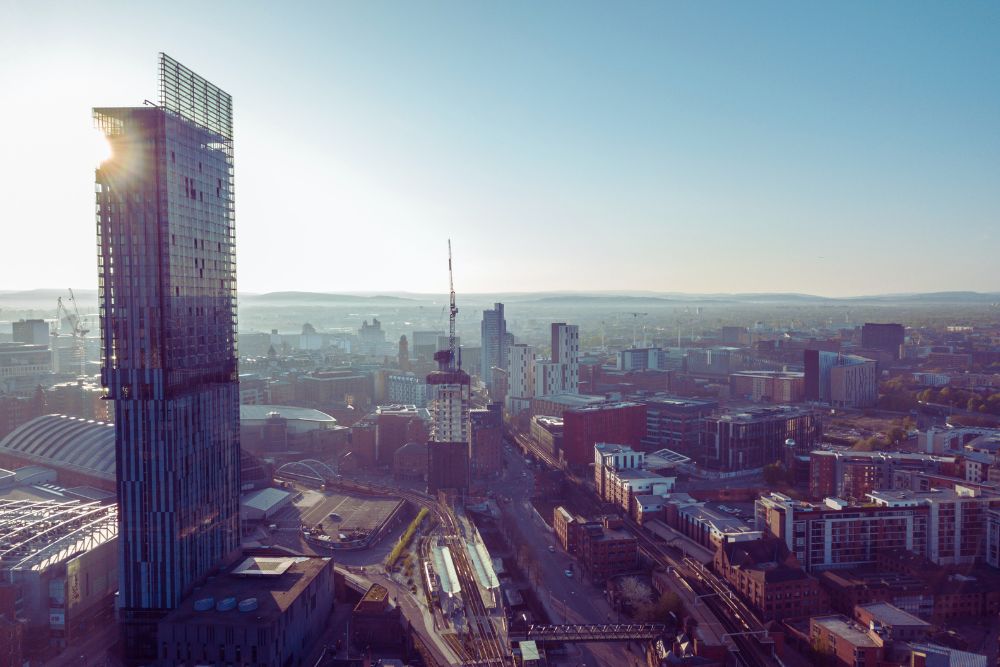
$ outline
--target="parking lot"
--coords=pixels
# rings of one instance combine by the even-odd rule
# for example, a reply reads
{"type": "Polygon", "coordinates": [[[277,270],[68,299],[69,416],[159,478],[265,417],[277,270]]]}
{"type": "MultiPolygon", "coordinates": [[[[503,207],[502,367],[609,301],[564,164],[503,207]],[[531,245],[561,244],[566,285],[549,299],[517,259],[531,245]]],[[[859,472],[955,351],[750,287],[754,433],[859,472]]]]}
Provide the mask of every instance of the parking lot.
{"type": "Polygon", "coordinates": [[[329,492],[311,506],[302,510],[300,516],[300,521],[303,526],[309,529],[319,528],[322,534],[329,536],[332,541],[350,539],[352,535],[366,535],[378,529],[393,513],[403,501],[398,498],[386,498],[329,492]]]}

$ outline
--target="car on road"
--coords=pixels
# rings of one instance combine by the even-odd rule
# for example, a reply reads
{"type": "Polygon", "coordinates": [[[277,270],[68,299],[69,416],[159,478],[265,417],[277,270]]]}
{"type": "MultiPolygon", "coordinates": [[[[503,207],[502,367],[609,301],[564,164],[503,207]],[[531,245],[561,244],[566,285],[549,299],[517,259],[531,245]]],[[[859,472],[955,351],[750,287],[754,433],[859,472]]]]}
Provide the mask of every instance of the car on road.
{"type": "Polygon", "coordinates": [[[548,546],[548,550],[550,553],[554,553],[555,551],[555,547],[551,545],[548,546]]]}
{"type": "Polygon", "coordinates": [[[573,571],[570,569],[566,569],[564,572],[565,576],[571,579],[574,575],[573,571]]]}

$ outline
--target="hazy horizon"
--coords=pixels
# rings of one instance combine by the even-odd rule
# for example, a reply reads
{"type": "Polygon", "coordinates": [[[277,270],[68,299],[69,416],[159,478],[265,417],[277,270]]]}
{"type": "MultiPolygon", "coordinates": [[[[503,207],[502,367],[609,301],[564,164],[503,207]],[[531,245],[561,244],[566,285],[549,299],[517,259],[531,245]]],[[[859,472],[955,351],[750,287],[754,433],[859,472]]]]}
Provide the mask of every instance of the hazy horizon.
{"type": "Polygon", "coordinates": [[[441,293],[447,287],[445,239],[453,239],[457,289],[466,293],[626,290],[696,293],[802,293],[830,297],[942,291],[1000,291],[995,265],[1000,183],[1000,4],[965,3],[960,11],[935,3],[699,5],[639,4],[611,9],[595,3],[482,5],[451,3],[275,7],[262,4],[81,5],[7,2],[0,32],[0,82],[9,96],[0,112],[7,134],[0,176],[7,206],[1,218],[13,255],[0,266],[0,289],[31,289],[43,278],[47,284],[97,286],[92,182],[96,147],[89,110],[95,106],[136,106],[156,97],[155,58],[163,50],[234,95],[238,280],[244,291],[388,292],[402,285],[416,292],[441,293]]]}

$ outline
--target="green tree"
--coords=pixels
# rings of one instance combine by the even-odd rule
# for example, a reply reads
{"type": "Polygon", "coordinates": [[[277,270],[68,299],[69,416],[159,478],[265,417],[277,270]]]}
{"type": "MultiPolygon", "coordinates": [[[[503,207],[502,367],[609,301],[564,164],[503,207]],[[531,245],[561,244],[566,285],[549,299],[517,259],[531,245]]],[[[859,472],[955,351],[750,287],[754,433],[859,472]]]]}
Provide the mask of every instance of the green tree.
{"type": "Polygon", "coordinates": [[[897,446],[907,439],[906,431],[899,427],[892,427],[887,434],[887,439],[890,446],[897,446]]]}
{"type": "Polygon", "coordinates": [[[868,438],[861,438],[854,443],[851,448],[853,451],[868,452],[880,450],[880,443],[876,437],[873,436],[868,438]]]}

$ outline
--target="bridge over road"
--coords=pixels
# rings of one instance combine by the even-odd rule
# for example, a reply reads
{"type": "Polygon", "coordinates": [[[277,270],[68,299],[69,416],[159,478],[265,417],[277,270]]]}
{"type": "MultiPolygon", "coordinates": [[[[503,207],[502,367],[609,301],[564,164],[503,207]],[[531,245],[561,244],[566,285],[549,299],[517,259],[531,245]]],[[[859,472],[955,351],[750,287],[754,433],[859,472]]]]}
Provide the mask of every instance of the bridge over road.
{"type": "Polygon", "coordinates": [[[520,628],[512,627],[509,632],[509,638],[511,642],[528,640],[562,642],[600,642],[654,640],[660,638],[666,628],[663,624],[563,624],[559,625],[532,625],[520,628]]]}

